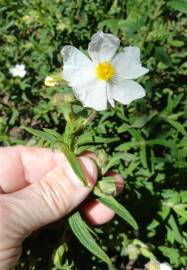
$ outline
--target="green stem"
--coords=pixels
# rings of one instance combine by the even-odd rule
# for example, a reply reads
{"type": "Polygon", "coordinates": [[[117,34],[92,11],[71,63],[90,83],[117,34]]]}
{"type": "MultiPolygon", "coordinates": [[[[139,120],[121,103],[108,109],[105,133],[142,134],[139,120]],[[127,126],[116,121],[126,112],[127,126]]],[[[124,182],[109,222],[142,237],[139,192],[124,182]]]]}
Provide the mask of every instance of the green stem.
{"type": "Polygon", "coordinates": [[[161,13],[161,9],[165,2],[164,0],[160,0],[159,4],[157,6],[153,15],[151,19],[149,17],[149,19],[148,23],[147,28],[142,39],[141,46],[141,48],[143,48],[146,41],[148,35],[152,27],[154,21],[159,17],[161,13]]]}
{"type": "Polygon", "coordinates": [[[69,119],[70,117],[70,121],[71,123],[75,121],[75,115],[73,111],[73,107],[71,103],[70,105],[70,109],[71,111],[69,119]]]}
{"type": "Polygon", "coordinates": [[[97,113],[94,109],[88,118],[87,118],[83,124],[84,128],[86,126],[96,117],[97,113]]]}

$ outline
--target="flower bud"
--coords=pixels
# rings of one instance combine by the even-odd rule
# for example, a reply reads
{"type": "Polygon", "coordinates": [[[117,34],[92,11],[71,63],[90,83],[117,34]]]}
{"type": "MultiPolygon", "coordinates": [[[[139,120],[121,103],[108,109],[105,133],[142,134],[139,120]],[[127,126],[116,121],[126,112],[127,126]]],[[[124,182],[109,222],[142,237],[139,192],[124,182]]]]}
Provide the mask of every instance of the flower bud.
{"type": "Polygon", "coordinates": [[[98,186],[101,191],[105,194],[109,195],[113,195],[113,197],[116,193],[116,189],[115,180],[113,181],[98,181],[98,186]]]}
{"type": "Polygon", "coordinates": [[[62,85],[66,85],[66,83],[63,78],[62,76],[62,72],[55,72],[51,74],[46,77],[44,83],[47,86],[55,86],[62,85]]]}
{"type": "Polygon", "coordinates": [[[70,93],[63,94],[59,93],[55,93],[57,94],[54,94],[51,100],[52,105],[57,106],[61,105],[63,103],[70,103],[74,101],[75,100],[73,95],[70,93]]]}
{"type": "Polygon", "coordinates": [[[59,84],[56,82],[55,81],[51,76],[47,76],[45,79],[45,82],[44,82],[46,86],[55,86],[59,84]]]}
{"type": "Polygon", "coordinates": [[[146,269],[149,270],[160,270],[159,262],[155,260],[152,260],[148,262],[145,266],[146,269]]]}
{"type": "Polygon", "coordinates": [[[97,160],[96,161],[98,166],[102,171],[104,169],[107,163],[107,158],[108,160],[106,152],[103,150],[99,150],[97,157],[97,160]]]}
{"type": "Polygon", "coordinates": [[[63,95],[64,97],[64,102],[66,103],[70,103],[75,101],[74,95],[70,93],[65,94],[63,95]]]}
{"type": "Polygon", "coordinates": [[[129,246],[128,244],[127,252],[129,256],[129,259],[132,261],[136,261],[140,253],[139,249],[138,249],[135,245],[131,244],[129,246]]]}

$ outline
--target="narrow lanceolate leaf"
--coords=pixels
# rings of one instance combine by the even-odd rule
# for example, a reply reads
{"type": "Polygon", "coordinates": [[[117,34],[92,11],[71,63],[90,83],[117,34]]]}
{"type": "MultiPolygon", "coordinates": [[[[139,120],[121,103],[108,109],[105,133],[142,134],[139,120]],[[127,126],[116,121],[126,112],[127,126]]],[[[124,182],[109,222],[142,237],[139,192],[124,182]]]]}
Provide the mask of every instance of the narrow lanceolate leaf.
{"type": "Polygon", "coordinates": [[[97,200],[101,202],[113,210],[114,210],[114,212],[122,218],[130,225],[136,230],[138,229],[138,225],[135,220],[126,208],[122,205],[115,199],[111,196],[102,195],[101,197],[97,199],[97,200]]]}
{"type": "Polygon", "coordinates": [[[50,142],[50,143],[55,141],[56,139],[53,135],[48,133],[44,131],[42,131],[35,129],[26,127],[22,127],[23,129],[30,133],[34,136],[38,137],[48,142],[50,142]]]}
{"type": "Polygon", "coordinates": [[[43,129],[45,133],[54,137],[55,138],[60,140],[62,137],[63,136],[56,131],[52,129],[45,128],[43,129]]]}
{"type": "Polygon", "coordinates": [[[105,252],[101,249],[99,245],[98,245],[90,232],[90,228],[88,226],[84,221],[81,216],[79,212],[74,213],[69,219],[69,224],[73,232],[78,239],[84,247],[88,249],[90,252],[103,261],[109,265],[111,265],[111,262],[109,258],[105,252]]]}
{"type": "Polygon", "coordinates": [[[180,12],[182,12],[187,14],[187,2],[184,0],[172,0],[168,2],[168,6],[169,6],[174,9],[180,12]]]}
{"type": "Polygon", "coordinates": [[[64,154],[69,162],[76,175],[77,175],[81,182],[82,181],[86,187],[87,186],[88,186],[87,180],[84,173],[79,160],[77,157],[69,148],[65,143],[62,143],[60,144],[61,150],[64,154]]]}

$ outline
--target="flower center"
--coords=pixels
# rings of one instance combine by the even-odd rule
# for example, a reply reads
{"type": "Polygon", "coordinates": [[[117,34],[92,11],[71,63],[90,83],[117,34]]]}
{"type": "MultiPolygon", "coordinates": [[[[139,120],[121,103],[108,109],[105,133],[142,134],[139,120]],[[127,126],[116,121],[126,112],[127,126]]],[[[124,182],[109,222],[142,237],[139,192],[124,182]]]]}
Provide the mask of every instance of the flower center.
{"type": "Polygon", "coordinates": [[[104,80],[108,81],[109,80],[115,75],[116,71],[113,65],[112,65],[108,62],[104,62],[99,64],[98,64],[96,68],[96,75],[100,80],[104,80]]]}

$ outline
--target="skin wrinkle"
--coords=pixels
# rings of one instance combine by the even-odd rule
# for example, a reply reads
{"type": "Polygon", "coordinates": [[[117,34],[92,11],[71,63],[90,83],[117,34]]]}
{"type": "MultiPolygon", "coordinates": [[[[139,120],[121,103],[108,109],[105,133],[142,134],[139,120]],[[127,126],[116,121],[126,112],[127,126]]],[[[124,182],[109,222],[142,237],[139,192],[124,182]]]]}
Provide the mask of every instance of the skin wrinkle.
{"type": "Polygon", "coordinates": [[[24,226],[19,222],[23,220],[22,219],[23,214],[25,214],[25,209],[19,204],[18,200],[19,199],[14,196],[8,197],[7,195],[3,195],[2,200],[2,202],[0,199],[0,207],[4,208],[3,209],[4,214],[3,215],[3,220],[7,220],[9,221],[8,224],[1,221],[2,229],[2,231],[7,231],[5,230],[12,232],[12,235],[6,236],[11,240],[16,241],[20,241],[21,244],[21,240],[19,240],[25,236],[24,230],[24,226]],[[13,237],[13,235],[15,235],[18,237],[13,237]],[[16,220],[15,218],[16,216],[16,220]],[[3,227],[4,225],[4,229],[3,227]]]}
{"type": "Polygon", "coordinates": [[[18,251],[22,248],[18,245],[14,247],[8,248],[1,250],[0,251],[1,252],[0,255],[0,260],[3,260],[13,258],[18,256],[16,255],[20,252],[18,251]],[[10,252],[11,256],[9,254],[10,252]]]}
{"type": "MultiPolygon", "coordinates": [[[[9,248],[13,246],[13,247],[21,245],[23,237],[18,230],[18,227],[20,230],[20,224],[18,224],[19,217],[18,219],[18,216],[15,220],[15,213],[12,212],[10,207],[10,203],[6,201],[6,198],[3,202],[3,200],[1,201],[0,199],[0,205],[1,209],[4,209],[0,212],[4,213],[1,219],[0,226],[0,254],[2,253],[4,249],[8,250],[9,248]]],[[[4,194],[3,197],[2,199],[4,199],[4,194]]]]}
{"type": "MultiPolygon", "coordinates": [[[[28,210],[28,204],[21,203],[25,201],[25,200],[24,196],[23,199],[19,201],[16,205],[17,210],[16,213],[17,216],[19,212],[20,220],[21,221],[17,227],[19,227],[22,232],[18,233],[23,236],[21,237],[24,238],[32,232],[33,229],[34,232],[35,228],[33,228],[32,231],[30,227],[29,228],[29,223],[25,222],[23,224],[22,220],[22,216],[25,216],[25,220],[28,221],[29,221],[33,220],[33,216],[32,213],[33,213],[31,210],[31,214],[28,210]]],[[[35,194],[33,195],[37,197],[37,194],[35,194]]],[[[33,196],[33,200],[35,199],[33,196]]]]}
{"type": "MultiPolygon", "coordinates": [[[[64,210],[60,209],[60,212],[63,212],[65,216],[69,211],[69,209],[68,205],[70,205],[69,198],[69,193],[68,195],[67,190],[71,190],[72,188],[71,186],[71,189],[66,187],[68,187],[68,185],[72,185],[70,181],[66,181],[67,177],[66,179],[66,176],[65,176],[62,183],[62,179],[60,177],[55,179],[57,180],[55,181],[58,181],[58,183],[62,192],[60,196],[60,198],[62,201],[62,203],[60,205],[61,208],[63,204],[63,209],[64,210]],[[65,184],[65,180],[66,182],[65,184]]],[[[59,205],[57,201],[56,202],[57,210],[59,207],[59,205]]],[[[65,170],[64,173],[65,175],[65,170]]]]}
{"type": "MultiPolygon", "coordinates": [[[[29,235],[34,231],[38,229],[40,227],[37,225],[37,221],[42,227],[42,224],[44,224],[42,216],[42,213],[38,210],[36,208],[37,206],[33,204],[33,206],[30,206],[27,204],[24,215],[27,216],[25,219],[27,222],[24,224],[21,225],[24,227],[24,238],[25,238],[29,235]],[[30,207],[30,211],[28,211],[28,208],[30,207]],[[32,224],[36,224],[35,226],[32,224]],[[33,207],[34,205],[34,209],[33,207]]],[[[42,203],[41,196],[39,194],[35,193],[36,194],[32,194],[32,197],[35,196],[34,200],[35,199],[39,202],[39,199],[42,203]]],[[[41,204],[39,203],[38,204],[39,209],[41,208],[41,204]]],[[[45,203],[43,206],[45,210],[46,205],[45,203]]],[[[25,200],[24,198],[23,201],[25,200]]]]}
{"type": "Polygon", "coordinates": [[[27,192],[22,193],[22,197],[21,202],[25,202],[25,201],[29,202],[29,204],[24,205],[21,203],[22,204],[17,206],[20,207],[20,205],[22,209],[24,209],[24,215],[28,216],[24,219],[29,222],[24,223],[26,224],[20,224],[24,227],[21,228],[24,228],[24,235],[28,235],[33,231],[37,229],[38,229],[38,224],[37,226],[33,226],[33,224],[35,224],[39,223],[42,227],[43,221],[43,219],[42,214],[39,210],[41,208],[42,208],[46,210],[46,201],[42,200],[42,191],[40,190],[41,184],[40,182],[39,182],[32,185],[32,189],[31,191],[29,187],[27,190],[27,192]],[[33,204],[30,204],[30,202],[32,203],[32,201],[37,201],[39,205],[39,209],[37,210],[36,206],[33,202],[33,204]],[[32,226],[31,228],[31,224],[32,222],[32,226]],[[30,209],[30,211],[27,210],[30,209]],[[34,212],[34,216],[33,214],[34,212]]]}
{"type": "MultiPolygon", "coordinates": [[[[59,201],[59,197],[56,191],[56,187],[54,188],[52,183],[51,182],[53,178],[51,175],[50,180],[51,181],[45,181],[45,183],[42,182],[40,183],[39,184],[42,191],[41,194],[41,198],[46,205],[47,205],[49,210],[50,210],[52,216],[56,218],[59,216],[59,213],[64,211],[65,213],[66,205],[64,197],[64,192],[62,192],[62,195],[59,201]],[[62,201],[62,203],[60,203],[60,208],[59,206],[59,202],[62,201]],[[63,210],[62,208],[63,206],[63,210]]],[[[55,181],[58,179],[54,179],[55,181]]]]}
{"type": "Polygon", "coordinates": [[[12,268],[15,264],[15,263],[19,258],[21,256],[22,248],[21,246],[17,246],[15,251],[17,252],[14,255],[14,251],[13,249],[13,254],[12,254],[7,257],[6,252],[5,253],[6,257],[4,258],[0,257],[1,263],[0,267],[1,266],[2,268],[0,269],[4,270],[8,270],[12,269],[12,268]]]}

